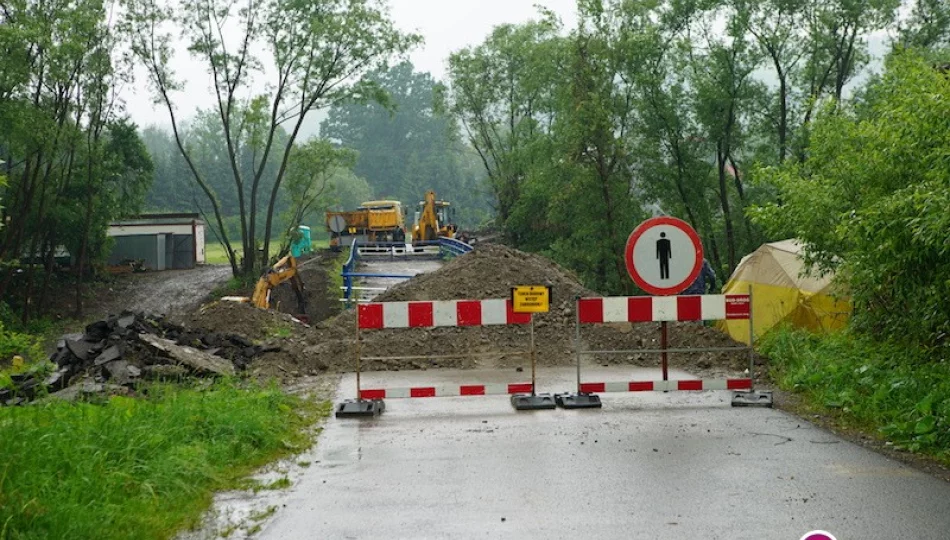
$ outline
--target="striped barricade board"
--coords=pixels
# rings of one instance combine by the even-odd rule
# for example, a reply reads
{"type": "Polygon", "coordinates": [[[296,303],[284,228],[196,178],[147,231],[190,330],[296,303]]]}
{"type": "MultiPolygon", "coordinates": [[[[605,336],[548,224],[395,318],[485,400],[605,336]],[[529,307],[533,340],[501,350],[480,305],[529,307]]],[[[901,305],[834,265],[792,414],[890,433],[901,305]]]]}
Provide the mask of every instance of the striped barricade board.
{"type": "Polygon", "coordinates": [[[578,300],[578,315],[580,324],[594,324],[620,322],[652,322],[738,320],[749,320],[751,311],[750,295],[701,295],[703,296],[631,297],[584,298],[578,300]]]}
{"type": "Polygon", "coordinates": [[[531,313],[515,313],[512,308],[511,301],[507,299],[491,299],[489,300],[469,300],[373,303],[363,304],[358,307],[358,325],[361,330],[368,330],[392,328],[472,327],[476,326],[526,324],[531,323],[531,313]]]}

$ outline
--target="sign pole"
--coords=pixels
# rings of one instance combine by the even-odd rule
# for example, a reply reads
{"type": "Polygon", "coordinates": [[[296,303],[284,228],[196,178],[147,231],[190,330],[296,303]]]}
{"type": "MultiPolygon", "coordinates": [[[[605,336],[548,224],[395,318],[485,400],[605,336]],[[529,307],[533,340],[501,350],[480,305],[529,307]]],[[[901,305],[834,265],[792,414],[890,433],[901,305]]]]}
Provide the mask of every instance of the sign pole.
{"type": "Polygon", "coordinates": [[[664,381],[668,381],[668,355],[667,351],[668,345],[668,323],[665,321],[661,323],[661,342],[662,374],[664,381]]]}
{"type": "Polygon", "coordinates": [[[361,335],[359,319],[359,313],[357,313],[356,322],[356,380],[357,394],[356,398],[358,401],[362,400],[361,389],[361,335]]]}
{"type": "Polygon", "coordinates": [[[753,288],[751,284],[749,287],[749,377],[754,389],[754,340],[753,307],[753,288]]]}
{"type": "Polygon", "coordinates": [[[516,287],[512,289],[511,309],[515,313],[529,313],[530,351],[529,351],[531,366],[531,394],[511,394],[511,402],[516,410],[531,410],[556,409],[555,397],[547,393],[538,394],[536,390],[536,375],[537,357],[535,333],[535,313],[547,313],[549,309],[551,288],[546,286],[534,287],[516,287]]]}
{"type": "Polygon", "coordinates": [[[581,394],[581,353],[580,349],[581,345],[580,326],[580,311],[578,307],[579,303],[579,296],[575,300],[575,317],[576,321],[575,330],[575,346],[576,360],[577,382],[577,393],[581,394]]]}
{"type": "Polygon", "coordinates": [[[532,313],[530,327],[530,344],[531,350],[530,355],[531,359],[532,379],[532,396],[536,396],[536,358],[535,335],[535,330],[534,317],[532,313]]]}

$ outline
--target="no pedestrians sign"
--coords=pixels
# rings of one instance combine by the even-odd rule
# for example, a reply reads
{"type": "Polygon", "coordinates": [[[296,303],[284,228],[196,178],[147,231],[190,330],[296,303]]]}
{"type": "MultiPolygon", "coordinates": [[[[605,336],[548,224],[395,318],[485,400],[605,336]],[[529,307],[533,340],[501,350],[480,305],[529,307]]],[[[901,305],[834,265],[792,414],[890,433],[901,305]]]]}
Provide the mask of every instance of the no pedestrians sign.
{"type": "Polygon", "coordinates": [[[626,248],[625,259],[628,272],[636,284],[649,294],[660,296],[675,295],[687,289],[695,280],[701,271],[703,262],[703,250],[701,241],[695,230],[684,221],[670,217],[658,217],[643,222],[629,237],[626,248]]]}

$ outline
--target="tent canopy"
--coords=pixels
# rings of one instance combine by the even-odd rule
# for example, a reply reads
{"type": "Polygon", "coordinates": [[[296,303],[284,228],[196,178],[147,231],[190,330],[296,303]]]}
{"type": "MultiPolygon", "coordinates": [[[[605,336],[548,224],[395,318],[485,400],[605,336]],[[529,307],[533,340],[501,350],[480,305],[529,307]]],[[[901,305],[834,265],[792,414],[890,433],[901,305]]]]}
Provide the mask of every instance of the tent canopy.
{"type": "MultiPolygon", "coordinates": [[[[751,288],[753,296],[753,328],[756,336],[760,336],[778,324],[785,323],[815,331],[827,331],[841,328],[846,325],[851,312],[851,306],[848,298],[840,292],[832,274],[816,275],[807,272],[800,243],[793,239],[764,245],[742,260],[724,288],[724,294],[748,294],[751,288]]],[[[734,339],[749,344],[749,329],[747,321],[720,321],[717,325],[734,339]]]]}

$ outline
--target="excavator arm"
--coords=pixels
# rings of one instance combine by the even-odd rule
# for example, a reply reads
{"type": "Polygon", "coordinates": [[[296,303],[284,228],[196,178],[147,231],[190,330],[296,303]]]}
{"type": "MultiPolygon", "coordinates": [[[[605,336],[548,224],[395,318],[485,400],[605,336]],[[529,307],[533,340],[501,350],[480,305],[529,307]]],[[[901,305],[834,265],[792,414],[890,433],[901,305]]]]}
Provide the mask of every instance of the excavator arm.
{"type": "Polygon", "coordinates": [[[301,314],[307,315],[307,308],[303,285],[299,275],[296,260],[291,254],[279,261],[264,273],[258,281],[251,299],[253,305],[263,309],[269,309],[271,292],[276,287],[283,283],[289,281],[296,295],[301,314]]]}

